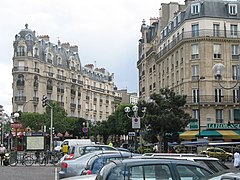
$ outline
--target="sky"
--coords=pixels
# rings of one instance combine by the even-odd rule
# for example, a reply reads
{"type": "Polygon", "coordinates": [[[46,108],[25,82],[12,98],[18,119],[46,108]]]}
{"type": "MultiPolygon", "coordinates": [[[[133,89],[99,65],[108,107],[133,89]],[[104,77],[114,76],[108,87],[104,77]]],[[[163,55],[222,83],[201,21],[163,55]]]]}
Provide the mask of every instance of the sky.
{"type": "MultiPolygon", "coordinates": [[[[144,18],[148,26],[150,17],[159,17],[159,9],[162,3],[169,3],[170,0],[79,0],[8,0],[1,2],[0,11],[0,35],[1,33],[0,45],[0,104],[8,115],[12,110],[12,69],[13,43],[15,35],[25,28],[26,22],[30,30],[35,30],[37,35],[49,35],[51,42],[56,44],[59,39],[61,43],[68,42],[72,45],[77,45],[81,63],[83,66],[87,64],[93,64],[97,67],[102,67],[111,73],[114,73],[115,80],[114,81],[118,89],[126,89],[130,92],[138,92],[138,72],[137,68],[138,52],[138,41],[141,37],[140,28],[144,18]]],[[[173,2],[177,2],[183,4],[185,0],[171,0],[173,2]]]]}

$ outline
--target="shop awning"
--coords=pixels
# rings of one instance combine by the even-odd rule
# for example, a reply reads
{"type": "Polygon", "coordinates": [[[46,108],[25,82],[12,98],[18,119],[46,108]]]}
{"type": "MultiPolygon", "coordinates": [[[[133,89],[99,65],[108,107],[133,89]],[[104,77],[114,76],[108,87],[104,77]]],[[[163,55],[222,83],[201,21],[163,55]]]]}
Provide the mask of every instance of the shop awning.
{"type": "Polygon", "coordinates": [[[183,139],[195,139],[197,134],[198,134],[198,131],[196,130],[188,130],[190,131],[186,131],[180,134],[179,135],[180,138],[183,139]]]}
{"type": "Polygon", "coordinates": [[[201,137],[222,137],[222,134],[216,130],[205,130],[201,131],[201,137]]]}
{"type": "Polygon", "coordinates": [[[240,136],[236,131],[232,130],[216,130],[222,135],[223,139],[240,139],[240,136]]]}

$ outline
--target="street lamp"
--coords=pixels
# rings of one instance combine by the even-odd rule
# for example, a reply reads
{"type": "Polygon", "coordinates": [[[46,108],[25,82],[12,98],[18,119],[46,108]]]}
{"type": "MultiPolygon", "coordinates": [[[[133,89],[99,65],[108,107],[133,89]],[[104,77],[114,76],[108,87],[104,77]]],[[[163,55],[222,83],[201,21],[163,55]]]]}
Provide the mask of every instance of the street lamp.
{"type": "Polygon", "coordinates": [[[202,76],[198,78],[198,125],[199,135],[199,139],[201,136],[201,126],[200,111],[200,80],[202,80],[206,78],[202,76]]]}
{"type": "Polygon", "coordinates": [[[136,105],[134,105],[131,110],[130,106],[129,108],[128,106],[124,108],[124,110],[128,118],[132,119],[132,130],[133,128],[135,133],[134,140],[134,147],[136,152],[137,148],[137,136],[136,132],[138,132],[135,130],[140,129],[140,127],[141,121],[140,121],[144,116],[146,112],[146,107],[143,107],[142,111],[143,115],[142,117],[139,117],[138,114],[138,106],[136,105]],[[133,116],[129,116],[129,113],[132,111],[133,112],[133,116]]]}
{"type": "Polygon", "coordinates": [[[92,120],[92,124],[94,127],[94,142],[96,143],[97,142],[96,133],[96,119],[94,119],[92,120]]]}
{"type": "Polygon", "coordinates": [[[223,89],[229,90],[233,89],[238,85],[239,85],[238,90],[237,98],[239,103],[240,103],[240,84],[239,86],[240,82],[240,53],[239,56],[239,63],[236,68],[236,77],[233,79],[236,79],[236,81],[234,85],[233,86],[225,87],[221,84],[220,80],[222,80],[222,78],[225,72],[225,67],[222,63],[218,63],[214,65],[212,69],[213,69],[214,75],[217,78],[219,86],[223,89]]]}

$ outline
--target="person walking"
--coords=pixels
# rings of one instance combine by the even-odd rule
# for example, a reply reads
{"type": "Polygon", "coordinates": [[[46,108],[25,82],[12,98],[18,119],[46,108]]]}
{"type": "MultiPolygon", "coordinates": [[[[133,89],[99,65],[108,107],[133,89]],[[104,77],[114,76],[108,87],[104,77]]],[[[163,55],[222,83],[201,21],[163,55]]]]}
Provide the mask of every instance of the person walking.
{"type": "Polygon", "coordinates": [[[239,168],[240,162],[240,158],[239,149],[236,149],[234,155],[234,160],[233,164],[235,168],[239,168]]]}
{"type": "Polygon", "coordinates": [[[1,166],[2,164],[3,158],[6,151],[6,149],[2,143],[0,146],[0,150],[1,162],[1,166]]]}

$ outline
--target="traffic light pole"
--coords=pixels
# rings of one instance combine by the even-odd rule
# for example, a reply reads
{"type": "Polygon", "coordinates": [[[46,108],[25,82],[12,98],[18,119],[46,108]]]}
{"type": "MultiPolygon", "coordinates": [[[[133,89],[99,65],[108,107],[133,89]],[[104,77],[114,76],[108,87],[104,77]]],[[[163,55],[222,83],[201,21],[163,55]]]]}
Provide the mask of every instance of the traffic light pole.
{"type": "Polygon", "coordinates": [[[53,108],[48,102],[47,96],[43,95],[42,101],[42,105],[43,107],[48,106],[49,106],[51,110],[51,114],[50,117],[51,115],[50,122],[50,151],[53,151],[53,108]]]}

